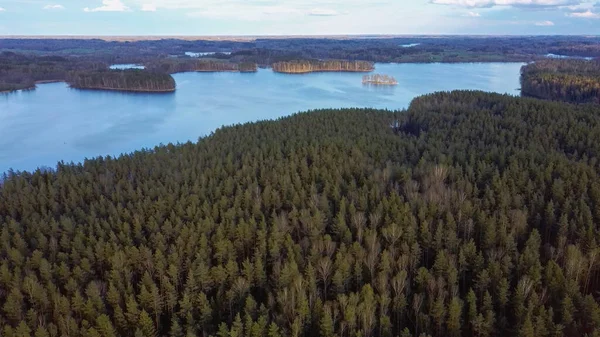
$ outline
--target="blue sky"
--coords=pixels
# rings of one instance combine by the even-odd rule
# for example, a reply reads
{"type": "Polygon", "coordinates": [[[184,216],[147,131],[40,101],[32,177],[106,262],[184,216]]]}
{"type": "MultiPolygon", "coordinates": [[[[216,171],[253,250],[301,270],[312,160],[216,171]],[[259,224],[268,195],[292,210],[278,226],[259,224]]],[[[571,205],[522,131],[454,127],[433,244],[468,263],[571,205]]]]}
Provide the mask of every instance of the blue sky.
{"type": "Polygon", "coordinates": [[[0,35],[236,35],[387,34],[573,34],[600,35],[600,2],[571,0],[329,0],[323,1],[309,0],[0,0],[0,35]]]}

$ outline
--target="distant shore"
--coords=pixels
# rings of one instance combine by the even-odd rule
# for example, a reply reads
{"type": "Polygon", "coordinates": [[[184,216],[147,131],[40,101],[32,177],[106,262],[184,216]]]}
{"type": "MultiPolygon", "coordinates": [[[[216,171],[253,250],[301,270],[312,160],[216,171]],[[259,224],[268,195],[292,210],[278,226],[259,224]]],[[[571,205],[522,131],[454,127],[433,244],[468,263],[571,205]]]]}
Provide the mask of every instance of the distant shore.
{"type": "Polygon", "coordinates": [[[171,93],[176,91],[176,88],[162,89],[155,90],[147,89],[128,89],[120,88],[98,87],[80,87],[70,86],[70,88],[81,90],[105,91],[107,91],[128,92],[145,93],[171,93]]]}

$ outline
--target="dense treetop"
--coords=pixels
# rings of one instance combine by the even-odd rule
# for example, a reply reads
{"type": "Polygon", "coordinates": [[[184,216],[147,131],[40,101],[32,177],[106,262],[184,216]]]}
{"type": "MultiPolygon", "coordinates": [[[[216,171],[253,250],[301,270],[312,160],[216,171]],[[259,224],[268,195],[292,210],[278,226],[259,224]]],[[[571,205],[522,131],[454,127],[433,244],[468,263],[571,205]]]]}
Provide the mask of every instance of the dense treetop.
{"type": "Polygon", "coordinates": [[[313,111],[282,119],[223,128],[195,143],[162,146],[125,155],[91,159],[79,165],[60,163],[55,171],[8,173],[0,186],[0,325],[1,336],[149,336],[441,336],[597,336],[600,330],[599,277],[600,165],[600,114],[596,106],[579,106],[477,92],[437,93],[415,99],[407,112],[350,109],[313,111]]]}
{"type": "Polygon", "coordinates": [[[521,76],[522,92],[524,95],[546,99],[565,101],[575,103],[600,103],[600,61],[590,61],[566,59],[564,60],[545,60],[529,64],[523,67],[521,76]]]}
{"type": "Polygon", "coordinates": [[[127,70],[119,71],[111,70],[109,71],[100,71],[92,72],[88,71],[82,72],[72,72],[67,75],[67,81],[71,87],[81,89],[115,90],[124,91],[149,92],[171,92],[175,90],[176,86],[175,80],[169,74],[138,70],[127,70]]]}
{"type": "Polygon", "coordinates": [[[291,61],[284,61],[275,63],[272,65],[273,71],[285,73],[300,73],[323,72],[369,72],[374,70],[374,65],[372,62],[362,61],[327,60],[326,60],[295,60],[291,61]]]}

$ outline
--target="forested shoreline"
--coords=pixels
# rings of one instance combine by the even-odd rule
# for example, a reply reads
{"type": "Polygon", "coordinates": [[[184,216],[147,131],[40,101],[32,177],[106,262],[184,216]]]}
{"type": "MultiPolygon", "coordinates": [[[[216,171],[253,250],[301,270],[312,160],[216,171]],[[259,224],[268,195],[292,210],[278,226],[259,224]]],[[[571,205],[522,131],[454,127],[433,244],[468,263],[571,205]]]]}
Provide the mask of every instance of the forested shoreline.
{"type": "Polygon", "coordinates": [[[78,73],[68,73],[66,81],[72,88],[83,89],[106,90],[144,92],[171,92],[176,90],[176,83],[172,76],[168,74],[137,70],[128,70],[118,71],[112,70],[110,71],[84,72],[78,73]]]}
{"type": "Polygon", "coordinates": [[[327,60],[326,60],[295,60],[291,61],[279,62],[272,64],[273,71],[283,73],[296,73],[294,74],[317,72],[369,72],[374,70],[374,65],[372,62],[362,61],[327,60]]]}
{"type": "Polygon", "coordinates": [[[241,63],[232,63],[225,61],[212,60],[194,59],[179,59],[174,58],[170,59],[159,59],[145,64],[148,69],[165,73],[171,74],[183,72],[256,72],[258,68],[255,63],[249,63],[245,62],[241,63]]]}
{"type": "Polygon", "coordinates": [[[7,173],[0,184],[0,332],[3,337],[219,336],[420,337],[515,336],[524,337],[599,336],[600,236],[596,225],[600,220],[600,143],[600,116],[596,105],[577,105],[469,91],[430,94],[414,100],[407,111],[336,109],[311,111],[276,120],[224,127],[195,143],[165,145],[120,156],[89,159],[78,165],[59,163],[57,169],[7,173]]]}
{"type": "Polygon", "coordinates": [[[19,54],[11,52],[2,52],[0,56],[0,92],[9,92],[17,90],[35,89],[37,83],[42,83],[62,81],[69,83],[72,88],[106,90],[116,90],[138,92],[169,92],[175,90],[175,82],[171,74],[190,71],[205,72],[222,71],[257,72],[257,64],[248,62],[234,63],[226,61],[185,58],[177,59],[168,58],[162,59],[152,59],[144,62],[145,69],[131,71],[113,70],[109,69],[109,64],[94,58],[71,58],[59,56],[40,56],[19,54]]]}
{"type": "Polygon", "coordinates": [[[475,62],[528,62],[542,59],[549,53],[570,56],[600,57],[599,38],[592,36],[420,36],[391,36],[347,37],[240,38],[229,40],[216,40],[188,37],[176,37],[157,40],[145,40],[141,38],[109,40],[93,39],[0,39],[0,51],[13,51],[83,57],[93,56],[108,63],[136,63],[151,59],[170,57],[184,57],[186,52],[231,52],[231,55],[212,55],[207,58],[217,58],[235,63],[244,62],[256,63],[263,68],[277,62],[298,59],[330,59],[361,60],[386,63],[475,62]]]}
{"type": "Polygon", "coordinates": [[[574,103],[600,103],[600,61],[571,60],[550,60],[540,61],[524,66],[521,72],[521,83],[523,95],[544,99],[563,101],[574,103]]]}

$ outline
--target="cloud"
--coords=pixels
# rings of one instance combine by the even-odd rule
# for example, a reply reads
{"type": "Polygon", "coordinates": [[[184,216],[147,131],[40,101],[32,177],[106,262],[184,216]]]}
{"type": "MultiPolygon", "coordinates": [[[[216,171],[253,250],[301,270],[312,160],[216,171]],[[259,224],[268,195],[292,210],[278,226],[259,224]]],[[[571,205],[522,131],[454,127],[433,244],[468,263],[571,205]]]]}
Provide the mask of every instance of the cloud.
{"type": "Polygon", "coordinates": [[[59,4],[55,4],[53,5],[47,5],[43,7],[43,9],[48,10],[61,10],[65,9],[65,7],[59,4]]]}
{"type": "Polygon", "coordinates": [[[481,14],[477,12],[473,12],[471,11],[465,14],[463,15],[467,17],[474,17],[472,18],[481,17],[481,14]]]}
{"type": "Polygon", "coordinates": [[[0,12],[2,12],[6,11],[4,8],[0,7],[0,12]]]}
{"type": "Polygon", "coordinates": [[[142,11],[151,12],[155,12],[157,9],[155,5],[153,4],[143,4],[141,9],[142,11]]]}
{"type": "Polygon", "coordinates": [[[554,22],[547,20],[545,21],[540,21],[535,23],[536,26],[553,26],[555,25],[554,22]]]}
{"type": "Polygon", "coordinates": [[[591,11],[592,10],[588,10],[584,12],[575,12],[567,14],[567,16],[575,18],[597,19],[600,19],[600,13],[596,13],[591,11]]]}
{"type": "Polygon", "coordinates": [[[310,10],[308,13],[308,15],[313,16],[335,16],[340,15],[340,13],[334,10],[328,9],[317,8],[310,10]]]}
{"type": "Polygon", "coordinates": [[[431,0],[431,3],[441,5],[449,5],[474,8],[488,8],[498,6],[527,7],[557,7],[575,5],[580,5],[583,1],[579,0],[431,0]]]}
{"type": "Polygon", "coordinates": [[[102,2],[102,6],[94,8],[87,8],[89,7],[84,8],[85,13],[86,12],[120,12],[127,11],[130,9],[120,0],[103,0],[102,2]]]}

